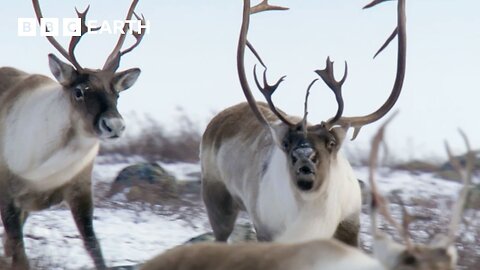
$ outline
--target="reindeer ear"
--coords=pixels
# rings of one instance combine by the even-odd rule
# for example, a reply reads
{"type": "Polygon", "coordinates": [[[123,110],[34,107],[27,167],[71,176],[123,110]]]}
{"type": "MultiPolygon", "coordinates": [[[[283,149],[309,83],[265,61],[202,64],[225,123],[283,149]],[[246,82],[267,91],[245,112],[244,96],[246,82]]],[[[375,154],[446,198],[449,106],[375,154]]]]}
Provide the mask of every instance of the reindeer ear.
{"type": "Polygon", "coordinates": [[[346,136],[346,131],[344,128],[340,127],[335,127],[330,130],[330,133],[334,136],[334,140],[330,142],[328,142],[327,147],[330,152],[337,152],[340,148],[346,136]]]}
{"type": "Polygon", "coordinates": [[[406,249],[405,247],[397,243],[388,236],[382,233],[374,236],[373,245],[373,249],[374,257],[376,258],[389,269],[394,269],[398,259],[405,253],[406,249]]]}
{"type": "Polygon", "coordinates": [[[77,77],[78,74],[74,67],[64,62],[63,62],[57,57],[53,54],[49,54],[48,56],[49,60],[49,66],[52,73],[59,83],[64,86],[68,86],[73,82],[74,82],[77,77]]]}
{"type": "Polygon", "coordinates": [[[113,80],[113,86],[116,91],[119,92],[123,91],[131,87],[135,83],[139,76],[141,72],[142,71],[138,68],[133,68],[128,70],[120,72],[116,74],[113,80]]]}
{"type": "Polygon", "coordinates": [[[451,242],[450,238],[446,235],[440,234],[438,234],[434,236],[430,242],[429,246],[433,248],[432,249],[436,250],[438,254],[442,255],[447,255],[451,258],[452,266],[456,265],[458,259],[458,255],[457,250],[455,244],[451,242]]]}

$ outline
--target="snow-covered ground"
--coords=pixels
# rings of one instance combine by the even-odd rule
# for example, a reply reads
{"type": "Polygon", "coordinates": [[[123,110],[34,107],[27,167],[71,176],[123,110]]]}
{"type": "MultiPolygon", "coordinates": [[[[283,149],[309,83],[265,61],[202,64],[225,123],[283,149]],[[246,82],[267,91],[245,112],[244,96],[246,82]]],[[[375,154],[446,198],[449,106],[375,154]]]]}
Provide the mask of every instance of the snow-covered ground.
{"type": "MultiPolygon", "coordinates": [[[[101,244],[105,258],[109,266],[128,265],[136,265],[167,249],[182,243],[209,230],[207,219],[200,201],[194,215],[182,213],[181,206],[178,214],[164,215],[155,208],[136,203],[123,202],[101,203],[97,202],[94,224],[96,232],[101,244]]],[[[49,210],[31,214],[24,229],[27,253],[33,265],[40,269],[91,269],[93,265],[84,248],[68,209],[62,205],[49,210]]],[[[380,190],[386,194],[396,191],[400,194],[408,210],[428,216],[430,220],[417,224],[413,224],[413,236],[421,242],[427,241],[431,233],[438,232],[438,228],[448,223],[451,203],[457,196],[460,184],[436,178],[431,174],[414,175],[404,171],[392,171],[381,169],[377,177],[380,190]]],[[[479,233],[480,213],[476,211],[468,213],[469,225],[462,226],[459,249],[464,250],[469,246],[467,251],[475,262],[480,262],[480,252],[479,233]]],[[[121,169],[130,164],[126,163],[111,164],[99,161],[94,170],[94,179],[98,186],[110,183],[121,169]]],[[[199,166],[195,164],[161,164],[180,180],[198,180],[199,166]]],[[[368,234],[368,216],[362,213],[362,241],[367,250],[370,242],[368,234]]],[[[355,169],[359,179],[368,179],[368,168],[361,167],[355,169]]],[[[397,219],[400,215],[400,209],[393,207],[393,212],[397,219]]],[[[4,253],[0,242],[0,257],[4,253]]],[[[0,226],[0,236],[4,229],[0,226]]]]}

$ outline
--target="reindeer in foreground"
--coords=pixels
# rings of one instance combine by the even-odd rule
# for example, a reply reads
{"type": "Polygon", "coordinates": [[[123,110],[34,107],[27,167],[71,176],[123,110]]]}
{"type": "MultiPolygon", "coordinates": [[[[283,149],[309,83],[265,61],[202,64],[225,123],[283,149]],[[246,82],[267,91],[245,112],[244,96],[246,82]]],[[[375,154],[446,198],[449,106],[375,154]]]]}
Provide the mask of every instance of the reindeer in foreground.
{"type": "MultiPolygon", "coordinates": [[[[30,211],[41,210],[64,201],[68,203],[87,250],[98,269],[106,269],[101,249],[94,232],[92,223],[93,209],[91,182],[93,163],[99,148],[99,140],[120,137],[126,127],[117,109],[117,101],[120,92],[129,88],[134,84],[140,73],[140,69],[135,68],[120,72],[115,72],[119,67],[121,57],[138,46],[145,33],[132,32],[137,41],[129,48],[122,50],[128,28],[127,23],[115,47],[109,56],[102,69],[89,69],[81,67],[74,54],[75,48],[88,29],[85,23],[88,7],[83,13],[76,11],[82,23],[81,36],[72,37],[67,51],[51,36],[47,37],[49,41],[73,66],[63,62],[53,54],[49,55],[49,67],[57,82],[43,75],[31,74],[9,67],[0,68],[0,210],[5,233],[4,246],[6,255],[12,258],[12,269],[28,269],[29,265],[24,248],[22,228],[30,211]]],[[[32,0],[38,22],[43,18],[38,0],[32,0]]],[[[129,9],[126,19],[131,19],[138,1],[134,0],[129,9]]],[[[146,20],[135,15],[143,25],[146,20]]]]}
{"type": "MultiPolygon", "coordinates": [[[[406,47],[405,8],[402,0],[398,8],[397,28],[380,51],[398,34],[398,58],[396,79],[389,98],[378,110],[368,115],[357,117],[342,117],[343,101],[341,89],[347,74],[347,69],[341,81],[335,81],[332,63],[328,58],[326,69],[315,71],[333,91],[338,103],[338,109],[335,116],[329,120],[315,125],[307,124],[307,102],[308,92],[317,79],[308,87],[303,118],[289,116],[276,108],[271,98],[283,77],[275,85],[268,85],[266,78],[266,69],[263,75],[264,84],[262,88],[255,74],[255,81],[268,103],[256,103],[246,78],[244,63],[245,47],[249,47],[265,68],[258,54],[247,40],[250,14],[263,11],[285,9],[281,7],[269,5],[266,0],[251,8],[249,0],[244,0],[243,17],[237,52],[237,69],[242,88],[248,102],[225,109],[212,119],[203,136],[201,146],[201,161],[203,197],[216,240],[225,242],[231,233],[239,210],[246,210],[251,218],[260,241],[299,242],[313,239],[334,237],[353,246],[358,245],[359,216],[361,205],[361,194],[359,184],[349,163],[340,151],[346,130],[350,127],[355,127],[355,137],[362,126],[377,121],[390,111],[399,97],[402,88],[405,72],[406,47]]],[[[366,7],[375,6],[376,1],[366,7]]]]}
{"type": "Polygon", "coordinates": [[[456,262],[455,235],[462,216],[471,181],[473,167],[475,159],[466,137],[462,132],[469,154],[467,169],[463,171],[458,161],[454,159],[447,146],[447,152],[454,167],[462,176],[464,183],[457,201],[453,208],[451,223],[447,234],[434,237],[434,242],[428,246],[412,243],[408,236],[407,227],[407,216],[404,216],[403,226],[399,225],[388,212],[388,200],[379,194],[374,179],[378,152],[388,120],[379,130],[373,140],[370,161],[371,208],[370,213],[373,241],[373,255],[367,255],[360,250],[333,239],[319,239],[303,243],[251,243],[237,244],[213,243],[197,244],[177,247],[157,256],[144,265],[141,270],[241,270],[349,270],[353,269],[364,270],[454,270],[456,262]],[[405,244],[399,244],[377,229],[377,213],[382,214],[399,232],[403,236],[405,244]]]}
{"type": "Polygon", "coordinates": [[[472,180],[472,173],[475,162],[475,158],[474,153],[471,149],[467,136],[460,130],[460,133],[466,145],[468,151],[466,168],[464,170],[457,159],[454,158],[447,143],[446,144],[446,149],[450,162],[461,177],[463,181],[463,186],[460,191],[459,197],[453,207],[452,212],[451,221],[448,228],[447,234],[439,234],[434,237],[429,245],[415,244],[408,231],[408,226],[412,219],[408,214],[402,202],[399,203],[402,208],[403,218],[403,222],[401,225],[394,220],[387,207],[389,201],[378,192],[375,180],[375,170],[377,162],[379,149],[381,143],[383,139],[385,127],[390,120],[388,120],[379,130],[373,140],[370,161],[369,179],[371,190],[371,205],[370,209],[371,229],[373,240],[373,256],[381,262],[387,269],[418,270],[454,270],[457,260],[457,253],[455,245],[455,235],[460,224],[472,180]],[[385,234],[378,230],[376,217],[378,212],[397,230],[402,237],[404,244],[397,243],[385,234]]]}

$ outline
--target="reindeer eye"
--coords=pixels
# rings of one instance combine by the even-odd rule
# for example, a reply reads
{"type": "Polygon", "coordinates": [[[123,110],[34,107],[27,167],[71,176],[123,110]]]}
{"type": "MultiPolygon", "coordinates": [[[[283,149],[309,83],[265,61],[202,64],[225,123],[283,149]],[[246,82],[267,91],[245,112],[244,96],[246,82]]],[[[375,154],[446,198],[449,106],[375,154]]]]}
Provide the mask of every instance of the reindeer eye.
{"type": "Polygon", "coordinates": [[[327,148],[330,150],[334,150],[332,149],[336,146],[336,142],[333,140],[331,140],[327,142],[327,148]]]}
{"type": "Polygon", "coordinates": [[[76,87],[74,90],[74,95],[77,100],[82,100],[84,96],[84,92],[81,87],[76,87]]]}

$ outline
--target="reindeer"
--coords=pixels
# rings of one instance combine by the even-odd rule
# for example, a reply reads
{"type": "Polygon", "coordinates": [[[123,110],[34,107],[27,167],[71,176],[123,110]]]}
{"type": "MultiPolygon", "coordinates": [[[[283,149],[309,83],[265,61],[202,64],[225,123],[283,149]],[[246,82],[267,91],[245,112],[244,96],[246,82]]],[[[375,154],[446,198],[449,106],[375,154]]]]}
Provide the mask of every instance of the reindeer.
{"type": "Polygon", "coordinates": [[[457,251],[455,245],[455,235],[458,229],[469,193],[475,161],[475,157],[474,153],[471,149],[468,139],[464,132],[460,130],[460,134],[464,141],[468,151],[466,168],[464,170],[458,160],[454,158],[447,143],[445,143],[446,149],[450,162],[461,177],[463,181],[463,186],[459,193],[459,197],[453,207],[451,220],[446,234],[436,234],[429,245],[415,244],[411,238],[408,229],[410,222],[414,219],[408,213],[402,201],[400,200],[403,216],[403,220],[402,225],[395,221],[387,207],[389,201],[379,194],[375,180],[375,169],[377,165],[378,154],[380,145],[383,140],[384,132],[387,124],[393,118],[394,114],[378,131],[372,141],[372,148],[370,158],[369,179],[371,191],[371,205],[370,209],[371,231],[373,238],[373,256],[383,264],[387,269],[416,270],[451,270],[456,269],[457,257],[457,251]],[[377,221],[377,213],[381,214],[387,222],[391,224],[399,233],[402,237],[404,244],[397,243],[385,234],[378,230],[377,221]]]}
{"type": "MultiPolygon", "coordinates": [[[[354,139],[362,126],[375,122],[389,112],[396,102],[400,94],[405,74],[406,46],[405,12],[402,3],[398,10],[398,26],[379,52],[394,38],[398,34],[398,57],[396,79],[390,95],[384,104],[373,113],[358,117],[343,117],[342,85],[347,77],[347,66],[345,62],[345,74],[339,82],[334,77],[333,64],[328,57],[325,69],[315,71],[334,92],[338,105],[336,115],[327,121],[314,125],[307,124],[307,100],[310,89],[317,80],[312,81],[307,91],[303,118],[287,115],[275,107],[272,100],[272,95],[285,77],[280,78],[275,84],[269,85],[266,78],[266,67],[256,51],[247,40],[250,14],[271,10],[282,10],[287,8],[269,5],[266,0],[251,8],[249,0],[244,0],[243,17],[237,52],[237,68],[240,82],[248,103],[242,103],[226,109],[213,118],[204,132],[201,144],[201,162],[203,197],[214,234],[217,241],[226,241],[231,233],[239,210],[246,210],[251,218],[260,241],[299,242],[313,239],[334,237],[353,246],[358,245],[359,217],[361,205],[361,194],[359,184],[349,163],[340,150],[348,127],[355,127],[354,139]],[[255,101],[246,78],[244,63],[245,46],[247,45],[265,68],[263,75],[264,86],[260,86],[254,67],[255,81],[268,104],[255,101]]],[[[377,1],[365,7],[375,6],[377,1]]]]}
{"type": "MultiPolygon", "coordinates": [[[[136,81],[140,73],[140,69],[134,68],[118,72],[121,57],[138,46],[145,33],[133,32],[136,42],[126,49],[122,50],[129,25],[125,25],[116,45],[101,69],[89,69],[81,67],[75,56],[75,48],[88,29],[85,22],[89,7],[83,12],[76,12],[81,21],[81,35],[72,37],[67,51],[51,36],[47,36],[48,40],[72,65],[63,62],[53,54],[48,55],[50,69],[57,82],[41,74],[31,74],[9,67],[0,68],[0,207],[2,220],[5,231],[4,247],[6,255],[12,257],[12,269],[28,269],[29,265],[24,248],[22,228],[30,211],[41,210],[64,201],[68,203],[85,246],[97,269],[106,269],[100,246],[94,232],[92,223],[93,209],[91,182],[93,163],[99,148],[99,140],[121,137],[126,125],[117,109],[117,100],[121,92],[131,87],[136,81]]],[[[125,20],[131,20],[133,13],[144,26],[146,20],[133,12],[139,0],[133,0],[125,20]]],[[[38,0],[32,0],[38,22],[43,18],[38,0]]]]}
{"type": "MultiPolygon", "coordinates": [[[[389,201],[379,194],[375,182],[375,171],[379,146],[383,139],[384,131],[391,118],[390,117],[378,131],[372,142],[369,179],[371,187],[371,198],[370,209],[371,231],[373,238],[373,254],[369,255],[336,239],[318,239],[302,243],[248,243],[238,244],[210,243],[196,244],[176,247],[161,254],[146,263],[140,270],[226,270],[349,270],[353,269],[364,270],[451,270],[455,269],[457,254],[455,246],[455,233],[461,220],[471,181],[475,158],[464,133],[461,133],[467,146],[469,159],[466,170],[462,170],[459,162],[453,157],[447,145],[447,152],[455,169],[462,177],[464,183],[457,201],[453,208],[451,221],[447,234],[434,236],[432,244],[428,245],[414,244],[409,237],[407,229],[410,218],[403,207],[403,226],[399,225],[392,217],[387,207],[389,201]],[[398,243],[377,229],[377,213],[382,214],[386,220],[394,226],[403,237],[405,244],[398,243]]],[[[404,0],[398,2],[403,5],[404,0]]]]}

